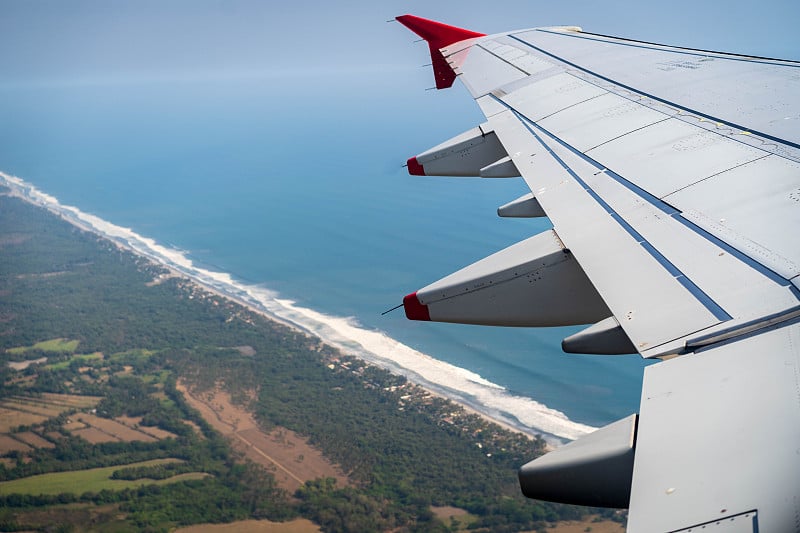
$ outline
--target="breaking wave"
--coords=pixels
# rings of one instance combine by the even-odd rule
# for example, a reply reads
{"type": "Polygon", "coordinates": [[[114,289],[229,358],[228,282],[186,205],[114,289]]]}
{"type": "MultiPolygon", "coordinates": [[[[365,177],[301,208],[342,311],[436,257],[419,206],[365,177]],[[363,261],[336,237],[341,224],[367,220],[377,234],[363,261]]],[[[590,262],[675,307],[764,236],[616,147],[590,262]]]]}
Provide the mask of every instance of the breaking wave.
{"type": "Polygon", "coordinates": [[[575,439],[596,429],[569,419],[565,414],[526,397],[515,395],[475,373],[429,356],[395,340],[381,331],[365,328],[353,317],[331,316],[299,305],[262,286],[238,281],[228,273],[209,270],[195,265],[186,252],[165,246],[130,229],[116,225],[72,206],[63,205],[54,197],[43,192],[20,178],[0,172],[0,180],[11,189],[14,195],[57,214],[72,224],[102,236],[125,248],[170,268],[223,295],[257,310],[274,319],[294,326],[316,336],[346,353],[355,356],[400,375],[436,393],[463,404],[496,421],[529,434],[543,433],[553,443],[575,439]]]}

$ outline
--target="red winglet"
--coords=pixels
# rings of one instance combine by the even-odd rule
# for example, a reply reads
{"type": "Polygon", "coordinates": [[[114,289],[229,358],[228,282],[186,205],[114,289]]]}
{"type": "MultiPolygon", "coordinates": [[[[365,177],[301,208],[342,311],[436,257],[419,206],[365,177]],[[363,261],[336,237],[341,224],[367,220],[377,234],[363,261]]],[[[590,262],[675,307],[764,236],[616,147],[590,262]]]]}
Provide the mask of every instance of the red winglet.
{"type": "Polygon", "coordinates": [[[410,175],[419,176],[425,176],[424,166],[417,161],[416,157],[412,157],[407,160],[407,165],[408,171],[410,175]]]}
{"type": "Polygon", "coordinates": [[[417,297],[417,292],[409,294],[403,298],[403,304],[406,316],[409,320],[430,321],[430,314],[427,306],[421,303],[417,297]]]}
{"type": "Polygon", "coordinates": [[[440,51],[440,49],[466,39],[486,36],[484,34],[411,15],[401,15],[395,19],[428,42],[432,61],[437,89],[449,88],[453,84],[456,75],[440,51]]]}

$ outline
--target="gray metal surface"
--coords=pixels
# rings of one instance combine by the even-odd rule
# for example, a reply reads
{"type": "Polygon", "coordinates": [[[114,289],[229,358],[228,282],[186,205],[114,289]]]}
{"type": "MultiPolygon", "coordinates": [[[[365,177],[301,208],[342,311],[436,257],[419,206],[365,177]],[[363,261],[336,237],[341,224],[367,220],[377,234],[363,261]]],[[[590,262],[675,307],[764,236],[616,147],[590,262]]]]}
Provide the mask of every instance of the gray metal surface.
{"type": "Polygon", "coordinates": [[[645,372],[637,440],[629,523],[629,531],[672,531],[756,509],[760,532],[796,532],[795,514],[800,512],[800,338],[800,325],[794,324],[648,367],[645,372]]]}
{"type": "Polygon", "coordinates": [[[621,84],[720,119],[794,143],[800,143],[800,110],[797,96],[800,92],[800,64],[673,48],[572,32],[557,32],[545,30],[530,30],[514,34],[519,38],[553,54],[566,61],[621,84]]]}
{"type": "Polygon", "coordinates": [[[541,206],[532,193],[528,193],[513,201],[503,205],[498,208],[498,216],[502,217],[521,218],[537,218],[547,216],[541,206]]]}
{"type": "MultiPolygon", "coordinates": [[[[563,140],[579,151],[584,152],[635,131],[668,119],[667,115],[612,93],[607,93],[598,97],[577,104],[537,121],[540,127],[563,140]]],[[[527,109],[521,107],[520,111],[527,115],[527,109]]]]}
{"type": "Polygon", "coordinates": [[[627,334],[640,352],[717,324],[721,321],[646,250],[627,230],[608,214],[606,207],[590,194],[573,176],[591,176],[598,170],[555,143],[543,144],[511,113],[494,116],[489,120],[501,141],[512,155],[515,163],[566,245],[572,252],[627,334]]]}
{"type": "MultiPolygon", "coordinates": [[[[529,83],[513,92],[503,95],[503,101],[516,108],[525,109],[526,116],[532,120],[540,120],[553,114],[585,101],[598,97],[607,93],[603,89],[586,83],[579,79],[567,73],[561,73],[529,83]]],[[[462,79],[471,79],[471,76],[462,75],[462,79]]]]}
{"type": "Polygon", "coordinates": [[[606,507],[628,507],[634,461],[634,442],[637,415],[632,415],[597,430],[526,464],[519,470],[519,479],[523,493],[530,498],[573,504],[606,507]]]}
{"type": "Polygon", "coordinates": [[[629,179],[658,198],[662,198],[669,194],[709,177],[762,157],[769,155],[769,153],[675,118],[671,118],[643,129],[634,134],[618,138],[588,151],[587,155],[611,168],[620,175],[629,179]]]}
{"type": "Polygon", "coordinates": [[[614,355],[625,354],[632,354],[637,352],[636,348],[626,334],[615,317],[612,316],[562,340],[562,350],[567,353],[614,355]]]}
{"type": "Polygon", "coordinates": [[[484,95],[499,85],[508,83],[525,78],[527,76],[523,71],[504,61],[498,61],[497,57],[479,47],[472,47],[468,53],[464,52],[464,58],[456,58],[462,69],[466,69],[476,73],[464,81],[473,95],[484,95]]]}
{"type": "Polygon", "coordinates": [[[515,244],[454,273],[417,291],[416,295],[419,302],[428,307],[430,319],[435,321],[491,325],[524,326],[555,326],[579,324],[601,320],[611,313],[592,286],[571,254],[564,248],[554,231],[550,230],[515,244]]]}
{"type": "Polygon", "coordinates": [[[797,231],[800,227],[800,164],[774,155],[766,157],[716,175],[708,179],[670,195],[664,199],[684,211],[700,212],[719,226],[719,230],[712,227],[705,228],[721,239],[738,248],[749,248],[747,253],[788,279],[800,275],[800,235],[788,236],[782,228],[797,231]]]}
{"type": "Polygon", "coordinates": [[[480,177],[491,178],[497,178],[520,177],[520,174],[510,157],[506,156],[496,161],[495,162],[480,169],[479,173],[480,177]]]}
{"type": "Polygon", "coordinates": [[[491,130],[484,126],[471,129],[448,140],[416,156],[417,162],[425,168],[425,175],[479,177],[481,169],[498,161],[506,156],[505,149],[491,130]]]}
{"type": "Polygon", "coordinates": [[[721,519],[717,519],[706,523],[694,525],[675,532],[673,533],[759,533],[758,520],[758,514],[756,510],[731,516],[729,515],[721,519]]]}

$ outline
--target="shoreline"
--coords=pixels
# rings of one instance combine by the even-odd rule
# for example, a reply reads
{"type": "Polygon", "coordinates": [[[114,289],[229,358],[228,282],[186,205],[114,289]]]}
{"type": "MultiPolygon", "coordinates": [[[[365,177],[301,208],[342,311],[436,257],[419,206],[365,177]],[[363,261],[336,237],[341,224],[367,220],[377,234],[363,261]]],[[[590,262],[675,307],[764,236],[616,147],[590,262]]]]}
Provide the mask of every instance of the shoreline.
{"type": "Polygon", "coordinates": [[[466,390],[454,389],[427,379],[409,365],[405,366],[398,360],[410,354],[451,368],[434,368],[433,371],[465,371],[467,381],[483,387],[503,389],[466,370],[442,362],[395,341],[382,332],[362,329],[365,333],[379,336],[384,349],[389,341],[388,354],[367,345],[362,341],[342,333],[358,327],[352,324],[352,319],[332,317],[327,321],[319,320],[329,331],[324,333],[305,326],[300,322],[271,311],[263,298],[253,292],[256,288],[266,294],[288,314],[295,313],[296,317],[313,319],[323,314],[295,306],[293,301],[277,299],[274,292],[258,287],[247,287],[237,283],[228,273],[207,271],[197,267],[181,253],[168,249],[151,239],[143,237],[126,228],[122,228],[71,206],[67,206],[19,178],[0,172],[0,182],[9,188],[9,195],[48,211],[75,227],[109,241],[120,249],[135,254],[170,272],[162,279],[156,279],[153,283],[159,283],[170,277],[179,277],[210,293],[241,306],[267,319],[319,340],[342,353],[406,378],[413,384],[436,396],[447,400],[501,428],[533,438],[538,436],[544,439],[548,446],[558,446],[594,429],[570,420],[562,413],[550,409],[529,398],[525,398],[553,418],[563,417],[563,424],[579,435],[570,437],[547,431],[521,421],[510,411],[496,408],[496,415],[486,411],[493,406],[482,404],[478,395],[466,390]],[[137,242],[142,248],[132,245],[130,238],[134,235],[138,238],[137,242]]]}

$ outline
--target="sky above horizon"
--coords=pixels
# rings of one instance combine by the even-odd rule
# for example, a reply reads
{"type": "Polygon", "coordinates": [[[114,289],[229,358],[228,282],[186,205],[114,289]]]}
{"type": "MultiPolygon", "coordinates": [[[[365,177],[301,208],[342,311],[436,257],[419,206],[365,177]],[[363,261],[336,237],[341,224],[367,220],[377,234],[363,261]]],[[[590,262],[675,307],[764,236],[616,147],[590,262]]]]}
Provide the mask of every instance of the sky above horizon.
{"type": "Polygon", "coordinates": [[[717,3],[677,0],[659,8],[635,1],[595,1],[543,2],[511,0],[502,3],[441,1],[324,2],[305,0],[288,2],[193,0],[119,2],[99,0],[5,0],[0,3],[0,84],[107,83],[242,77],[289,79],[308,77],[343,78],[355,83],[380,73],[407,72],[430,84],[430,73],[417,67],[426,60],[425,46],[418,43],[416,52],[408,50],[416,37],[396,23],[391,26],[384,22],[406,12],[487,33],[537,26],[578,25],[588,31],[681,46],[800,60],[800,40],[794,24],[800,19],[800,2],[770,0],[762,2],[733,1],[720,8],[717,3]]]}

